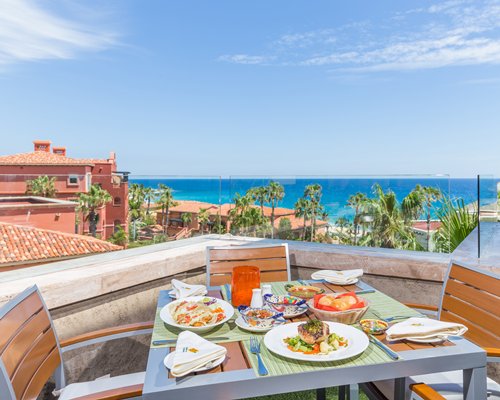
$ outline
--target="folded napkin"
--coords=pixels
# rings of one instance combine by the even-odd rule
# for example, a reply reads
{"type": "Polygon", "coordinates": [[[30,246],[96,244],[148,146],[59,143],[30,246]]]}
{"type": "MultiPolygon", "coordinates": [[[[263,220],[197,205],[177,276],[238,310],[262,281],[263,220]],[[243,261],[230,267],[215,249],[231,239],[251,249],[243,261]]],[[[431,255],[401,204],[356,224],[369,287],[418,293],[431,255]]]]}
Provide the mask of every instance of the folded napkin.
{"type": "Polygon", "coordinates": [[[213,343],[190,331],[184,331],[179,334],[176,346],[171,373],[173,376],[178,377],[186,375],[205,365],[211,361],[213,361],[225,355],[227,352],[226,348],[213,343]]]}
{"type": "Polygon", "coordinates": [[[179,299],[190,296],[196,296],[203,295],[207,294],[207,290],[205,285],[191,285],[175,279],[172,279],[171,284],[172,282],[173,291],[176,299],[179,299]]]}
{"type": "Polygon", "coordinates": [[[363,269],[354,269],[352,270],[335,271],[333,270],[321,270],[316,272],[311,275],[311,278],[317,280],[324,280],[330,283],[343,285],[354,283],[357,279],[363,275],[363,269]]]}
{"type": "Polygon", "coordinates": [[[421,318],[413,317],[401,322],[393,325],[387,330],[386,334],[388,340],[415,339],[432,339],[450,336],[461,336],[467,331],[467,327],[461,324],[440,321],[427,318],[421,318]]]}

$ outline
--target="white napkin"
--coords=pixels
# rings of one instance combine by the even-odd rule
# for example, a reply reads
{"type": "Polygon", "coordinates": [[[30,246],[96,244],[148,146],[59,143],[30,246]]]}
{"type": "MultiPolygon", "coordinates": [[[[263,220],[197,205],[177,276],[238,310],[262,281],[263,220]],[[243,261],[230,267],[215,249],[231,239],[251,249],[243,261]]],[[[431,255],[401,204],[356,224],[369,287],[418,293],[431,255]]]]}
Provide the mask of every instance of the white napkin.
{"type": "Polygon", "coordinates": [[[226,354],[227,352],[226,348],[213,343],[190,331],[184,331],[179,334],[176,346],[171,374],[176,377],[184,376],[205,365],[209,362],[217,359],[226,354]]]}
{"type": "Polygon", "coordinates": [[[353,283],[357,281],[357,279],[363,275],[363,269],[354,269],[352,270],[344,270],[340,271],[330,270],[321,270],[313,273],[311,276],[312,279],[319,280],[323,279],[330,283],[344,285],[353,283]]]}
{"type": "Polygon", "coordinates": [[[466,332],[468,328],[462,324],[440,321],[427,318],[421,318],[413,317],[401,322],[393,325],[386,331],[387,340],[416,339],[432,339],[450,336],[461,336],[466,332]]]}
{"type": "Polygon", "coordinates": [[[205,285],[191,285],[175,279],[172,279],[171,284],[172,282],[173,292],[177,300],[185,297],[194,296],[201,296],[207,294],[207,290],[205,285]]]}

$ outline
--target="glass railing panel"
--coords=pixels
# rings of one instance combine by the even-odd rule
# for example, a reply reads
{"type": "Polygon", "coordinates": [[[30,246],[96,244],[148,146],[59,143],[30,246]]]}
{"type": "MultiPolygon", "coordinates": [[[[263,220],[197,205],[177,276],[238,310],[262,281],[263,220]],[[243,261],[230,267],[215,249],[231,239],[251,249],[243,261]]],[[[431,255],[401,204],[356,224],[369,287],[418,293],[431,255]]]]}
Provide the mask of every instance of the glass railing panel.
{"type": "Polygon", "coordinates": [[[129,247],[134,247],[173,240],[179,240],[211,233],[225,233],[226,228],[220,215],[221,197],[221,179],[217,176],[144,176],[130,175],[129,180],[129,198],[130,240],[129,247]]]}
{"type": "Polygon", "coordinates": [[[479,228],[477,237],[478,243],[478,257],[484,259],[496,254],[498,257],[498,250],[494,249],[498,246],[494,242],[494,230],[498,228],[499,217],[498,212],[498,208],[500,181],[498,177],[492,174],[483,174],[478,177],[478,188],[479,206],[478,210],[479,218],[479,228]]]}
{"type": "MultiPolygon", "coordinates": [[[[450,178],[446,175],[406,176],[320,176],[298,177],[264,177],[230,176],[228,184],[232,208],[229,216],[231,233],[257,237],[276,238],[350,245],[431,251],[448,251],[449,245],[446,238],[437,241],[437,234],[441,224],[440,215],[445,212],[445,206],[450,204],[452,195],[450,178]]],[[[460,195],[470,201],[469,193],[462,188],[475,185],[473,181],[460,184],[460,195]]]]}

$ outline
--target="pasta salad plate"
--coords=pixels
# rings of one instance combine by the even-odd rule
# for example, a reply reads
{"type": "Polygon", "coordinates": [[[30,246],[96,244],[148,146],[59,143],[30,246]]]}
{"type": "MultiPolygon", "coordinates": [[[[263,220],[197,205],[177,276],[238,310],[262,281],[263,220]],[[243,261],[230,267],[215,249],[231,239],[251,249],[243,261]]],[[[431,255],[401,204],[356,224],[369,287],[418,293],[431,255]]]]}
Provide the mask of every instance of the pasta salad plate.
{"type": "Polygon", "coordinates": [[[213,329],[218,326],[223,324],[233,316],[234,312],[233,306],[224,300],[208,296],[193,296],[170,302],[160,310],[160,318],[167,324],[174,327],[185,330],[189,330],[198,333],[202,333],[213,329]]]}
{"type": "Polygon", "coordinates": [[[369,345],[368,337],[361,331],[351,326],[339,323],[326,321],[313,320],[306,322],[299,322],[291,323],[275,327],[264,336],[264,344],[271,352],[284,357],[297,360],[313,362],[324,362],[341,360],[353,357],[358,355],[365,351],[369,345]]]}

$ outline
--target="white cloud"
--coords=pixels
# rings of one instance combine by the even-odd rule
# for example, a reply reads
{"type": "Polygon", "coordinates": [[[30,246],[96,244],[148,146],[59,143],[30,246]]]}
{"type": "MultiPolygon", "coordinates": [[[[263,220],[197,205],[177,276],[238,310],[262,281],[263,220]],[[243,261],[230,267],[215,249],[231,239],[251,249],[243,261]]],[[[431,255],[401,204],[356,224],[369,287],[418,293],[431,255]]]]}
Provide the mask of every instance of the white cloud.
{"type": "Polygon", "coordinates": [[[219,57],[219,60],[237,64],[261,64],[265,63],[269,60],[268,57],[251,55],[243,54],[237,54],[235,55],[224,55],[219,57]]]}
{"type": "Polygon", "coordinates": [[[62,16],[42,6],[35,0],[0,0],[0,65],[12,64],[17,62],[50,59],[68,59],[75,58],[82,51],[97,51],[105,49],[116,44],[116,34],[83,21],[75,16],[62,16]]]}
{"type": "Polygon", "coordinates": [[[492,64],[500,64],[500,0],[448,0],[428,7],[409,10],[403,13],[395,13],[396,18],[389,18],[377,24],[361,21],[330,29],[325,29],[284,35],[270,44],[271,52],[260,57],[269,59],[273,58],[273,64],[303,66],[328,66],[340,69],[345,72],[403,70],[439,68],[449,66],[492,64]]]}

